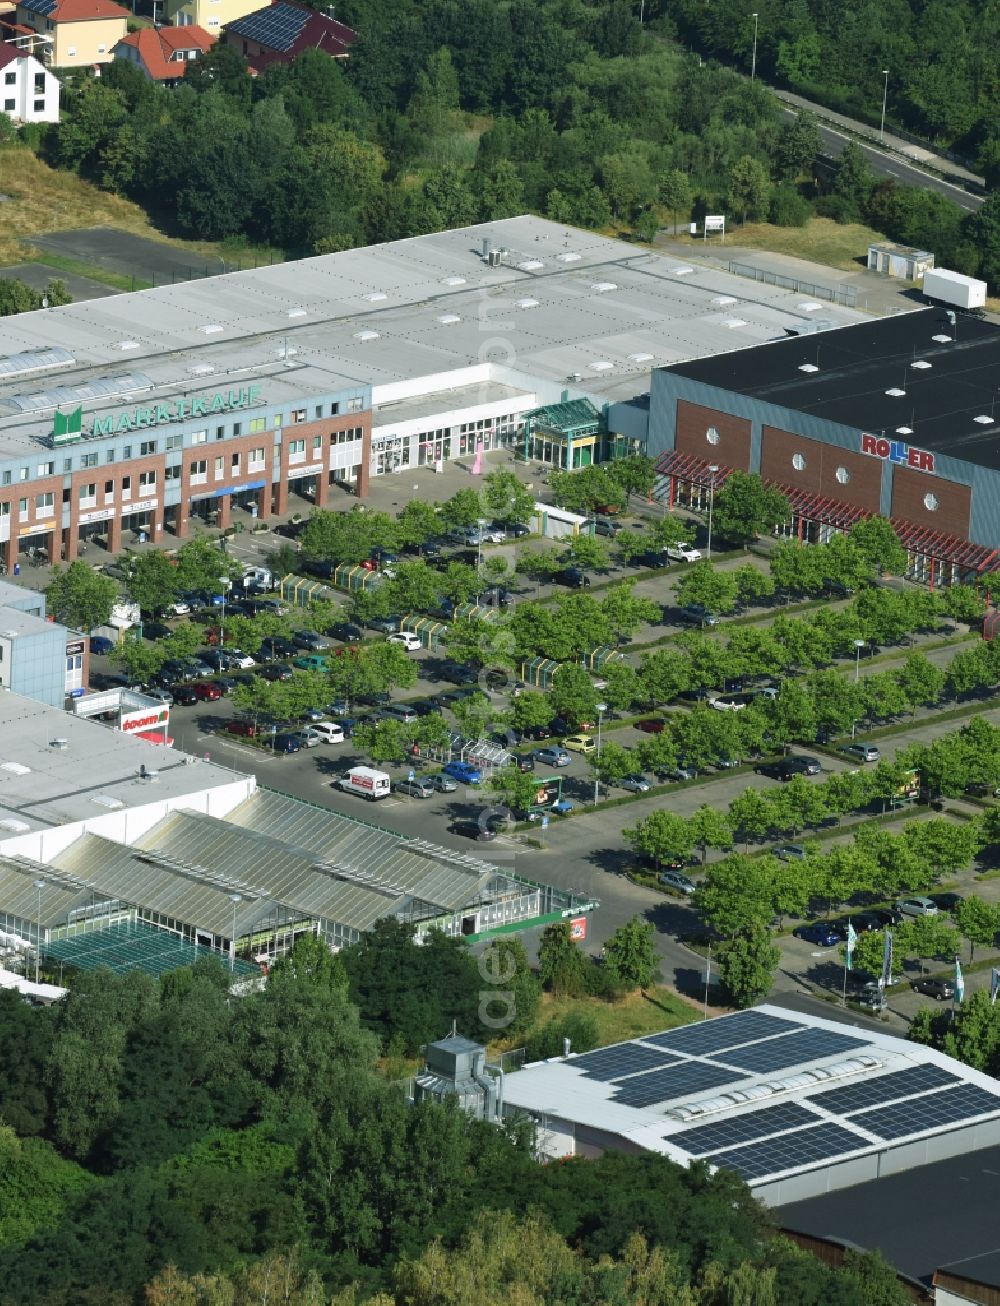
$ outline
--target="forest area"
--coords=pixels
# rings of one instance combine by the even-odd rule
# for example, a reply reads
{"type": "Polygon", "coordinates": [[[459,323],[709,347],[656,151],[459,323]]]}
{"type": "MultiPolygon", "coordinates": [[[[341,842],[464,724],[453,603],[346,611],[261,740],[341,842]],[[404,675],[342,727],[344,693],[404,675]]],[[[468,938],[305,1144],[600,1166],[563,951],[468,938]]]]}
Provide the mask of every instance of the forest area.
{"type": "MultiPolygon", "coordinates": [[[[108,65],[100,79],[70,74],[58,127],[25,129],[21,136],[49,162],[141,204],[169,234],[277,249],[292,257],[382,242],[530,211],[561,222],[641,240],[711,212],[787,226],[803,226],[814,213],[843,222],[863,221],[889,237],[934,250],[938,263],[1000,284],[1000,215],[991,198],[979,213],[966,214],[944,196],[876,178],[854,145],[833,170],[817,168],[818,134],[807,114],[790,121],[762,80],[747,83],[747,15],[732,5],[644,4],[641,11],[627,0],[520,0],[498,5],[481,0],[387,0],[365,6],[350,1],[337,11],[361,33],[346,66],[312,50],[251,80],[237,51],[221,46],[191,67],[180,88],[158,87],[122,60],[108,65]]],[[[931,61],[928,88],[941,78],[941,108],[957,109],[968,89],[964,118],[933,117],[933,135],[988,157],[993,147],[989,123],[995,96],[984,66],[995,47],[981,18],[940,4],[930,7],[940,20],[928,25],[916,5],[840,19],[841,8],[800,3],[763,16],[757,68],[826,100],[838,102],[838,78],[848,78],[860,97],[866,83],[857,68],[903,65],[901,53],[855,48],[872,30],[942,41],[940,58],[931,61]],[[957,23],[965,32],[956,57],[945,48],[957,23]],[[802,68],[829,80],[828,92],[804,80],[802,68]],[[951,78],[952,58],[964,59],[962,80],[951,78]]],[[[931,130],[897,84],[892,102],[916,127],[931,130]]]]}
{"type": "Polygon", "coordinates": [[[0,1062],[0,1300],[8,1306],[245,1306],[275,1299],[304,1306],[464,1306],[481,1303],[732,1306],[902,1306],[907,1298],[879,1256],[853,1253],[837,1271],[782,1238],[740,1178],[699,1165],[687,1171],[662,1157],[614,1155],[542,1166],[533,1159],[528,1131],[514,1120],[502,1129],[435,1102],[411,1106],[381,1055],[388,1046],[428,1038],[451,1016],[474,1031],[479,970],[464,942],[442,939],[418,949],[403,926],[389,925],[337,958],[310,936],[274,967],[266,990],[233,999],[225,966],[211,959],[163,976],[80,974],[56,1008],[27,1007],[14,992],[0,993],[0,1038],[19,1053],[0,1062]]]}

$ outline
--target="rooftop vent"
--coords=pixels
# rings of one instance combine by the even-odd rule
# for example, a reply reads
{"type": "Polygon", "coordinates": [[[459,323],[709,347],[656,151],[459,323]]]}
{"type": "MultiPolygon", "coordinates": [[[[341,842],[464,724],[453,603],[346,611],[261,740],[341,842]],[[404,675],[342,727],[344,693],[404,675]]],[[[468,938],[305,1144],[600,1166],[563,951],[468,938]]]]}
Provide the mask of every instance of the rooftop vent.
{"type": "Polygon", "coordinates": [[[892,387],[883,392],[890,397],[904,397],[906,393],[905,390],[898,387],[892,387]]]}
{"type": "Polygon", "coordinates": [[[459,315],[450,313],[438,316],[437,321],[443,325],[449,325],[461,322],[461,318],[459,315]]]}
{"type": "Polygon", "coordinates": [[[682,277],[690,274],[694,272],[694,268],[687,265],[682,265],[674,268],[672,273],[676,276],[682,277]]]}
{"type": "Polygon", "coordinates": [[[922,359],[913,361],[910,365],[911,368],[921,370],[926,370],[931,369],[933,365],[929,362],[922,359]]]}
{"type": "Polygon", "coordinates": [[[187,369],[189,375],[198,376],[205,376],[213,374],[216,370],[213,364],[201,363],[192,366],[187,369]]]}
{"type": "Polygon", "coordinates": [[[895,433],[902,435],[909,436],[913,434],[913,428],[903,425],[895,428],[895,433]]]}
{"type": "Polygon", "coordinates": [[[12,774],[20,776],[31,774],[31,768],[18,762],[9,761],[0,763],[0,769],[12,774]]]}
{"type": "Polygon", "coordinates": [[[459,276],[452,276],[443,279],[442,284],[453,287],[461,286],[467,284],[466,278],[459,276]]]}
{"type": "Polygon", "coordinates": [[[638,352],[627,355],[630,362],[640,364],[654,360],[654,356],[652,353],[644,352],[638,352]]]}
{"type": "Polygon", "coordinates": [[[738,301],[734,296],[721,295],[712,298],[711,303],[718,306],[730,306],[736,304],[738,301]]]}
{"type": "Polygon", "coordinates": [[[544,264],[541,260],[535,259],[528,259],[521,262],[517,265],[522,271],[534,271],[543,268],[544,264]]]}
{"type": "Polygon", "coordinates": [[[117,810],[126,806],[122,800],[112,796],[102,794],[94,796],[91,800],[95,805],[101,806],[110,810],[117,810]]]}
{"type": "Polygon", "coordinates": [[[932,336],[931,338],[934,342],[941,343],[949,343],[952,341],[952,337],[946,334],[940,333],[932,336]]]}
{"type": "Polygon", "coordinates": [[[574,252],[565,252],[556,256],[558,260],[564,263],[570,263],[578,261],[581,259],[581,254],[574,252]]]}
{"type": "Polygon", "coordinates": [[[730,329],[745,327],[747,323],[745,320],[737,318],[731,318],[724,321],[725,326],[730,329]]]}
{"type": "Polygon", "coordinates": [[[364,296],[365,301],[373,303],[386,300],[387,296],[384,292],[377,291],[369,293],[364,296]]]}
{"type": "Polygon", "coordinates": [[[868,1054],[860,1054],[852,1058],[826,1067],[817,1067],[785,1078],[730,1091],[722,1095],[701,1101],[681,1104],[666,1111],[665,1115],[685,1123],[725,1110],[788,1092],[798,1092],[824,1082],[881,1068],[883,1063],[868,1054]]]}
{"type": "Polygon", "coordinates": [[[287,317],[290,319],[302,318],[308,315],[304,308],[295,308],[288,310],[287,317]]]}
{"type": "Polygon", "coordinates": [[[590,289],[596,293],[600,294],[610,292],[618,289],[617,283],[609,282],[599,282],[591,284],[590,289]]]}
{"type": "Polygon", "coordinates": [[[537,307],[539,304],[539,300],[532,298],[523,298],[516,301],[516,307],[523,309],[531,309],[537,307]]]}
{"type": "Polygon", "coordinates": [[[589,364],[591,370],[598,372],[604,372],[613,369],[613,363],[607,360],[595,360],[589,364]]]}
{"type": "Polygon", "coordinates": [[[380,334],[373,330],[363,330],[355,333],[355,338],[360,341],[364,342],[368,342],[376,340],[380,338],[380,334]]]}
{"type": "Polygon", "coordinates": [[[799,365],[798,370],[805,373],[817,373],[820,369],[816,364],[810,363],[806,363],[799,365]]]}
{"type": "Polygon", "coordinates": [[[201,327],[200,329],[203,334],[209,335],[222,333],[224,329],[222,325],[216,324],[208,324],[201,327]]]}
{"type": "Polygon", "coordinates": [[[116,348],[121,351],[128,351],[135,350],[140,348],[140,343],[132,340],[117,342],[116,348]]]}
{"type": "Polygon", "coordinates": [[[28,823],[11,818],[5,818],[0,821],[0,830],[9,833],[21,833],[29,831],[31,827],[28,823]]]}
{"type": "Polygon", "coordinates": [[[158,772],[147,768],[145,764],[141,764],[138,771],[138,777],[139,781],[154,782],[158,779],[158,772]]]}
{"type": "Polygon", "coordinates": [[[60,751],[64,751],[68,748],[69,744],[67,739],[62,737],[51,739],[50,744],[50,748],[60,751]]]}
{"type": "Polygon", "coordinates": [[[823,307],[821,303],[813,301],[806,301],[797,306],[800,312],[811,313],[821,309],[823,307]]]}
{"type": "Polygon", "coordinates": [[[994,425],[994,419],[991,415],[981,414],[973,418],[974,422],[981,425],[994,425]]]}

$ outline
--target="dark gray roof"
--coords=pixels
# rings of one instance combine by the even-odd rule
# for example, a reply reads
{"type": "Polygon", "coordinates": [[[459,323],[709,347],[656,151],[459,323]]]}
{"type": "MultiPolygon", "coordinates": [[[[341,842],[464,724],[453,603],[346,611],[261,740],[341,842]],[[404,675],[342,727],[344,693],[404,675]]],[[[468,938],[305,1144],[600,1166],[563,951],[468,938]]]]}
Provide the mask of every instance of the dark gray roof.
{"type": "Polygon", "coordinates": [[[871,433],[878,434],[993,469],[1000,469],[1000,328],[992,322],[959,314],[954,328],[942,310],[933,308],[789,339],[679,364],[664,370],[674,374],[871,433]],[[885,394],[891,388],[905,391],[900,397],[885,394]],[[817,367],[818,371],[801,372],[802,365],[817,367]],[[911,427],[912,433],[896,433],[899,427],[911,427]],[[952,337],[947,341],[934,341],[935,335],[952,337]],[[994,419],[977,423],[977,416],[994,419]],[[914,362],[931,365],[913,368],[914,362]]]}
{"type": "Polygon", "coordinates": [[[788,1229],[880,1251],[897,1269],[911,1277],[928,1281],[935,1270],[941,1267],[1000,1288],[1000,1231],[996,1217],[1000,1204],[1000,1147],[993,1147],[912,1169],[900,1174],[843,1189],[810,1200],[781,1207],[776,1218],[788,1229]]]}

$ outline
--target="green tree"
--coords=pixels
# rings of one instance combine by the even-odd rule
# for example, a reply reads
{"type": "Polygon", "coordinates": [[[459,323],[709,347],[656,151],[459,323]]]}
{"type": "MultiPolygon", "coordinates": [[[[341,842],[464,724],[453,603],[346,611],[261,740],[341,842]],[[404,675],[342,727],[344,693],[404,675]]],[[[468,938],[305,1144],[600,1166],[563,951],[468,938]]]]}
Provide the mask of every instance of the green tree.
{"type": "Polygon", "coordinates": [[[130,597],[146,613],[160,614],[176,597],[180,587],[180,583],[177,566],[161,551],[153,550],[127,559],[127,590],[130,597]]]}
{"type": "Polygon", "coordinates": [[[627,581],[611,586],[606,592],[600,603],[601,609],[607,619],[618,642],[624,637],[632,636],[642,625],[656,624],[662,616],[661,606],[653,600],[635,595],[633,582],[627,581]]]}
{"type": "Polygon", "coordinates": [[[483,506],[478,492],[470,488],[460,490],[440,505],[440,516],[442,524],[449,529],[472,526],[480,520],[483,514],[483,506]]]}
{"type": "Polygon", "coordinates": [[[862,556],[867,564],[877,574],[901,575],[905,572],[907,560],[906,553],[893,526],[886,518],[875,516],[857,521],[849,532],[848,541],[862,556]]]}
{"type": "Polygon", "coordinates": [[[727,850],[733,846],[733,830],[731,822],[727,814],[705,803],[695,811],[688,821],[688,826],[696,846],[700,848],[702,863],[706,863],[708,849],[727,850]]]}
{"type": "Polygon", "coordinates": [[[732,574],[736,584],[737,600],[740,605],[747,607],[759,605],[762,600],[769,598],[774,594],[776,586],[772,577],[757,567],[750,565],[745,565],[736,569],[732,574]]]}
{"type": "Polygon", "coordinates": [[[540,781],[533,773],[523,773],[514,767],[494,774],[489,781],[489,787],[494,793],[498,794],[516,815],[523,819],[535,807],[540,781]]]}
{"type": "Polygon", "coordinates": [[[946,673],[932,663],[927,656],[919,652],[912,652],[907,657],[903,665],[896,674],[899,684],[914,716],[918,707],[935,705],[940,699],[943,693],[946,680],[946,673]]]}
{"type": "Polygon", "coordinates": [[[160,668],[166,656],[161,648],[139,638],[125,638],[116,645],[109,656],[109,660],[124,671],[131,684],[146,683],[160,668]]]}
{"type": "Polygon", "coordinates": [[[582,724],[595,722],[597,718],[597,691],[590,676],[583,667],[571,663],[559,668],[553,677],[550,693],[552,704],[556,712],[573,725],[578,726],[582,724]]]}
{"type": "Polygon", "coordinates": [[[772,530],[777,525],[784,525],[791,519],[791,511],[788,501],[782,493],[766,485],[759,476],[735,471],[715,496],[714,509],[714,525],[720,536],[743,543],[772,530]]]}
{"type": "Polygon", "coordinates": [[[851,140],[844,148],[836,164],[832,192],[842,201],[845,220],[855,220],[863,214],[875,184],[875,176],[861,148],[851,140]]]}
{"type": "Polygon", "coordinates": [[[659,977],[658,964],[654,946],[655,929],[652,923],[642,921],[636,916],[615,930],[604,946],[604,959],[606,968],[616,982],[625,990],[646,989],[659,977]]]}
{"type": "Polygon", "coordinates": [[[738,587],[734,573],[717,568],[711,561],[701,559],[685,571],[676,588],[676,601],[682,605],[700,605],[713,614],[730,613],[736,604],[738,587]]]}
{"type": "Polygon", "coordinates": [[[526,489],[514,473],[505,469],[496,469],[485,476],[482,487],[482,504],[489,516],[504,523],[527,524],[533,517],[535,500],[533,495],[526,489]]]}
{"type": "Polygon", "coordinates": [[[533,1026],[538,1014],[541,1000],[541,985],[531,968],[524,944],[517,938],[497,938],[488,943],[478,962],[480,974],[487,984],[480,994],[479,1022],[496,1037],[510,1038],[523,1033],[533,1026]]]}
{"type": "Polygon", "coordinates": [[[959,933],[969,942],[969,958],[970,964],[973,960],[976,946],[993,947],[1000,932],[1000,905],[993,903],[988,903],[976,895],[971,895],[958,905],[954,914],[959,933]]]}
{"type": "Polygon", "coordinates": [[[734,830],[745,844],[748,852],[750,841],[762,839],[776,828],[779,818],[779,814],[772,799],[755,789],[749,788],[729,803],[728,816],[734,830]]]}
{"type": "Polygon", "coordinates": [[[689,211],[692,200],[692,192],[688,174],[679,169],[671,169],[664,174],[659,183],[659,195],[664,207],[672,214],[674,233],[676,237],[679,214],[689,211]]]}
{"type": "Polygon", "coordinates": [[[772,915],[772,887],[770,875],[773,859],[755,859],[735,854],[721,861],[710,864],[694,897],[694,904],[705,922],[726,939],[731,939],[755,925],[764,925],[772,915]]]}
{"type": "Polygon", "coordinates": [[[555,708],[550,699],[546,696],[534,691],[523,691],[513,702],[511,713],[514,728],[522,732],[534,727],[547,726],[555,714],[555,708]]]}
{"type": "Polygon", "coordinates": [[[242,566],[227,556],[218,543],[203,537],[197,537],[184,543],[178,550],[176,557],[176,572],[179,589],[205,591],[213,595],[221,593],[224,587],[221,582],[223,577],[235,581],[242,573],[242,566]]]}
{"type": "Polygon", "coordinates": [[[397,516],[397,526],[400,546],[418,546],[423,544],[441,529],[441,520],[433,505],[421,499],[411,499],[397,516]]]}
{"type": "Polygon", "coordinates": [[[747,926],[724,944],[718,952],[718,969],[723,984],[736,1007],[743,1008],[754,1006],[767,996],[772,984],[774,972],[780,960],[780,949],[774,944],[767,926],[755,922],[747,926]]]}
{"type": "Polygon", "coordinates": [[[558,996],[580,996],[585,990],[588,959],[571,937],[569,921],[560,921],[547,926],[542,933],[538,948],[539,973],[544,987],[558,996]]]}
{"type": "Polygon", "coordinates": [[[751,155],[744,155],[733,163],[728,174],[727,201],[729,208],[740,214],[742,223],[746,223],[748,219],[759,220],[766,217],[771,191],[771,183],[765,166],[756,158],[751,155]]]}
{"type": "Polygon", "coordinates": [[[966,869],[972,861],[981,846],[981,834],[977,822],[970,821],[959,823],[943,817],[924,821],[909,822],[904,829],[903,836],[907,845],[917,858],[924,863],[929,874],[935,877],[953,874],[966,869]]]}
{"type": "Polygon", "coordinates": [[[628,844],[636,850],[651,858],[657,867],[664,863],[687,862],[695,845],[696,834],[687,820],[676,813],[660,808],[638,821],[634,826],[623,829],[622,834],[628,844]]]}
{"type": "Polygon", "coordinates": [[[563,559],[564,563],[576,565],[589,570],[602,571],[607,569],[609,564],[609,550],[604,540],[596,536],[582,534],[572,537],[566,547],[563,559]]]}
{"type": "Polygon", "coordinates": [[[84,562],[74,561],[65,568],[56,567],[46,593],[48,613],[57,621],[73,629],[87,632],[107,623],[118,596],[117,586],[114,581],[99,574],[84,562]]]}

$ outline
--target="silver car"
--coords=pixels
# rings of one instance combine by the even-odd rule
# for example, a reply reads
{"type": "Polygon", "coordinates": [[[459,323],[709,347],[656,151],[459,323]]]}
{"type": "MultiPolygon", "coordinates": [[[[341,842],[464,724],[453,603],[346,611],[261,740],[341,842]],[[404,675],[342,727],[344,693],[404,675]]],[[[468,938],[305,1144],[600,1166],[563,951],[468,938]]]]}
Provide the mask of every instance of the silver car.
{"type": "Polygon", "coordinates": [[[444,793],[452,793],[456,792],[458,788],[457,783],[448,776],[443,773],[437,773],[429,778],[429,783],[434,791],[444,793]]]}
{"type": "Polygon", "coordinates": [[[396,783],[394,787],[397,792],[415,798],[425,799],[433,797],[434,787],[428,778],[422,777],[409,779],[396,783]]]}
{"type": "Polygon", "coordinates": [[[640,793],[644,793],[649,791],[651,787],[649,780],[643,775],[639,774],[632,774],[624,777],[620,782],[620,787],[630,792],[640,793]]]}
{"type": "Polygon", "coordinates": [[[666,887],[671,888],[686,895],[693,895],[696,891],[696,886],[690,878],[681,872],[672,870],[663,872],[659,876],[659,881],[666,887]]]}
{"type": "Polygon", "coordinates": [[[875,746],[870,744],[856,743],[844,747],[842,751],[847,756],[864,763],[878,763],[881,757],[880,750],[875,746]]]}

